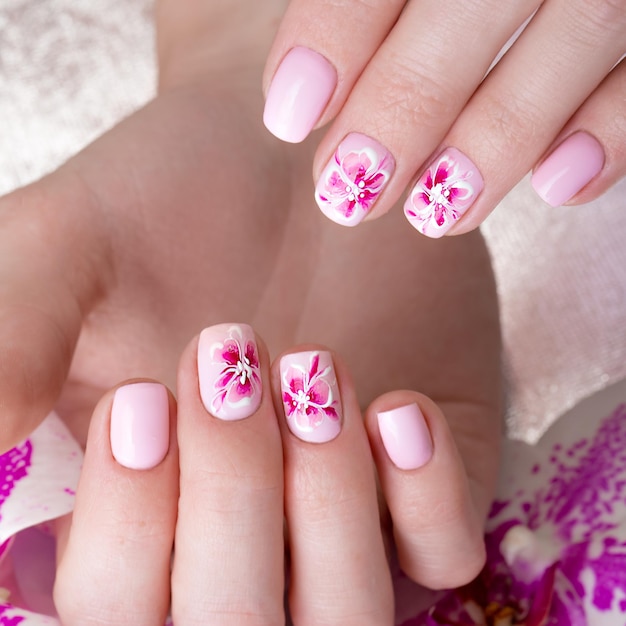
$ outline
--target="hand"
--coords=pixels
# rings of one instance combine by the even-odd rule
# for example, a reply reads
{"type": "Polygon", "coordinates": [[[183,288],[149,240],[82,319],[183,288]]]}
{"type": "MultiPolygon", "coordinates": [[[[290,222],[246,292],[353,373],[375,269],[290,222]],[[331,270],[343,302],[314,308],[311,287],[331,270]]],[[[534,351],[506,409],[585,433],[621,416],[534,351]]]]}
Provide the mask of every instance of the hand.
{"type": "Polygon", "coordinates": [[[410,191],[403,210],[412,225],[428,237],[464,233],[477,227],[511,188],[534,166],[533,185],[541,197],[553,206],[586,202],[600,195],[626,173],[624,106],[626,85],[626,9],[623,2],[600,0],[594,2],[549,0],[457,2],[410,2],[379,0],[365,3],[349,0],[329,4],[320,0],[291,0],[267,60],[264,81],[267,98],[264,117],[268,129],[282,140],[300,142],[312,128],[333,122],[320,143],[314,161],[315,197],[322,211],[335,222],[350,226],[388,212],[407,187],[410,191]],[[488,72],[504,44],[525,25],[521,34],[493,70],[488,72]]]}
{"type": "Polygon", "coordinates": [[[73,519],[60,520],[55,602],[64,626],[111,623],[122,626],[163,625],[170,608],[174,624],[284,624],[283,597],[285,584],[284,549],[288,547],[290,567],[289,604],[295,625],[320,624],[383,626],[393,624],[393,590],[379,518],[372,449],[393,522],[401,563],[416,580],[447,587],[463,583],[478,572],[484,560],[483,521],[473,503],[465,469],[443,414],[431,400],[412,391],[390,392],[372,402],[363,421],[351,378],[341,358],[318,345],[290,349],[270,367],[266,348],[248,325],[221,324],[207,329],[185,349],[178,369],[178,405],[164,386],[152,381],[133,381],[105,395],[93,413],[73,519]],[[288,546],[283,541],[283,518],[288,532],[288,546]],[[175,544],[172,570],[169,561],[175,544]]]}
{"type": "MultiPolygon", "coordinates": [[[[273,24],[267,4],[255,11],[246,4],[246,32],[231,2],[218,20],[219,3],[203,6],[204,15],[192,14],[183,3],[173,2],[159,6],[161,85],[158,97],[45,179],[0,200],[0,346],[0,394],[3,399],[0,444],[4,450],[26,436],[54,406],[83,444],[95,402],[120,380],[147,377],[175,387],[177,358],[191,335],[221,320],[244,320],[260,331],[273,355],[305,341],[330,346],[345,357],[363,407],[390,389],[420,389],[443,409],[467,473],[467,484],[445,501],[455,511],[470,499],[477,519],[484,519],[491,501],[498,462],[501,385],[497,304],[488,255],[478,234],[441,243],[416,242],[393,215],[374,227],[349,232],[335,227],[307,208],[301,185],[314,145],[308,142],[296,150],[274,141],[260,125],[261,98],[256,83],[273,24]]],[[[432,569],[422,571],[408,564],[407,571],[425,584],[442,585],[446,575],[432,569]]],[[[478,565],[472,560],[465,571],[455,563],[449,583],[472,575],[478,565]]],[[[431,563],[448,563],[442,555],[431,563]]]]}

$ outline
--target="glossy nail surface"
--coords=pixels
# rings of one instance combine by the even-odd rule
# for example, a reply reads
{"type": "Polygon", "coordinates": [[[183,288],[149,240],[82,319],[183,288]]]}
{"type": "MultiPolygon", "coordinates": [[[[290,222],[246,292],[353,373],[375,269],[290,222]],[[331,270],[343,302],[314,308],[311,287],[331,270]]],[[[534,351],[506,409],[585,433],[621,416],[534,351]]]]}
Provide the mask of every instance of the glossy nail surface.
{"type": "Polygon", "coordinates": [[[405,470],[414,470],[424,465],[432,458],[433,448],[432,439],[424,417],[418,405],[414,403],[377,414],[380,433],[384,446],[391,461],[399,468],[405,470]]]}
{"type": "Polygon", "coordinates": [[[540,164],[531,177],[531,183],[536,192],[545,202],[554,207],[564,204],[574,196],[598,174],[603,168],[605,157],[602,146],[594,137],[584,132],[577,132],[566,139],[540,164]]]}
{"type": "Polygon", "coordinates": [[[239,420],[250,416],[256,411],[261,402],[262,388],[258,350],[252,328],[245,324],[223,324],[210,327],[201,332],[198,347],[198,374],[201,399],[207,411],[214,416],[224,420],[239,420]]]}
{"type": "Polygon", "coordinates": [[[440,238],[464,215],[474,202],[484,187],[484,181],[479,171],[472,161],[456,148],[447,148],[431,164],[422,175],[412,190],[404,206],[405,215],[411,224],[419,231],[432,238],[440,238]]]}
{"type": "Polygon", "coordinates": [[[305,47],[295,47],[288,52],[279,66],[271,82],[265,105],[263,120],[265,125],[270,132],[283,141],[294,143],[302,142],[314,127],[332,96],[337,83],[337,75],[334,67],[321,55],[305,47]]]}
{"type": "Polygon", "coordinates": [[[165,457],[169,448],[169,404],[167,389],[162,384],[145,382],[128,384],[117,389],[114,396],[111,413],[110,430],[111,453],[119,464],[130,469],[146,470],[157,466],[165,457]]]}
{"type": "Polygon", "coordinates": [[[348,226],[354,226],[361,222],[371,209],[388,182],[395,168],[395,162],[390,152],[374,139],[359,133],[351,133],[340,143],[331,159],[324,169],[316,186],[315,196],[317,204],[325,215],[337,223],[348,226]]]}
{"type": "Polygon", "coordinates": [[[341,431],[342,410],[337,381],[331,355],[324,351],[312,351],[284,355],[280,362],[281,387],[285,416],[291,432],[304,441],[322,443],[334,439],[341,431]]]}

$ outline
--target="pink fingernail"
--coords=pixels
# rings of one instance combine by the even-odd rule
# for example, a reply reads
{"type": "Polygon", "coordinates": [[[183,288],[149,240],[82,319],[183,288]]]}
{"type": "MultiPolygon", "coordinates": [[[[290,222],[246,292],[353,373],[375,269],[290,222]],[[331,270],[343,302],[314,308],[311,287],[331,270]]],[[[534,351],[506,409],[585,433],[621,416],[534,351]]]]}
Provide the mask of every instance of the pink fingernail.
{"type": "Polygon", "coordinates": [[[111,410],[110,431],[111,452],[119,464],[130,469],[145,470],[156,467],[165,457],[169,448],[169,404],[167,389],[159,383],[131,383],[118,388],[115,393],[111,410]]]}
{"type": "Polygon", "coordinates": [[[341,402],[331,355],[324,351],[315,351],[284,355],[280,362],[281,386],[285,414],[290,431],[304,441],[318,443],[328,442],[333,439],[340,433],[342,416],[341,402]]]}
{"type": "Polygon", "coordinates": [[[412,190],[404,206],[405,215],[411,224],[418,230],[427,236],[437,238],[442,236],[464,215],[474,202],[484,187],[484,181],[479,171],[472,161],[456,148],[447,148],[428,167],[412,190]]]}
{"type": "Polygon", "coordinates": [[[325,167],[316,186],[315,198],[322,212],[333,221],[346,226],[354,226],[361,222],[371,209],[388,182],[395,168],[394,158],[386,148],[368,136],[358,133],[350,133],[339,145],[333,157],[325,167]]]}
{"type": "Polygon", "coordinates": [[[223,420],[237,420],[249,417],[257,410],[261,402],[262,388],[258,350],[252,328],[245,324],[223,324],[210,327],[202,331],[199,340],[197,359],[200,393],[204,405],[209,413],[223,420]]]}
{"type": "Polygon", "coordinates": [[[305,47],[295,47],[288,52],[275,73],[267,95],[263,119],[265,125],[270,132],[283,141],[294,143],[302,142],[313,128],[330,100],[337,83],[337,75],[333,66],[321,55],[305,47]]]}
{"type": "Polygon", "coordinates": [[[378,413],[378,421],[381,437],[385,448],[391,460],[399,469],[408,470],[416,469],[426,464],[432,456],[433,450],[432,439],[424,417],[418,405],[413,403],[409,405],[378,413]]]}
{"type": "Polygon", "coordinates": [[[572,135],[565,140],[540,164],[531,177],[531,183],[536,192],[545,202],[554,207],[564,204],[574,196],[598,174],[603,168],[605,157],[602,146],[593,136],[581,131],[572,135]]]}

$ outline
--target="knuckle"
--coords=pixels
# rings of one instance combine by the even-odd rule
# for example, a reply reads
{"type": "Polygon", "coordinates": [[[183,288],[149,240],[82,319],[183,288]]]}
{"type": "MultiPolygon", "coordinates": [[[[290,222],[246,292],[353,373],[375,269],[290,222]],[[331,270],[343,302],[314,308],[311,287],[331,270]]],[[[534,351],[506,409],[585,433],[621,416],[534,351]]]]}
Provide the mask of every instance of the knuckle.
{"type": "Polygon", "coordinates": [[[470,544],[466,544],[462,552],[456,551],[451,555],[446,548],[427,554],[406,545],[399,553],[399,564],[404,572],[417,583],[434,590],[457,588],[466,585],[475,579],[484,567],[486,560],[486,552],[483,540],[470,544]]]}
{"type": "Polygon", "coordinates": [[[579,2],[567,4],[575,23],[576,28],[567,30],[581,42],[587,42],[592,45],[597,45],[599,37],[605,38],[608,34],[612,32],[620,35],[623,42],[623,30],[626,25],[626,0],[579,0],[579,2]]]}
{"type": "Polygon", "coordinates": [[[184,624],[188,626],[204,626],[208,623],[215,623],[221,626],[240,626],[244,624],[248,626],[276,626],[284,623],[284,615],[282,609],[277,606],[271,609],[263,606],[251,607],[242,606],[236,609],[226,609],[205,603],[200,602],[195,598],[185,603],[183,608],[174,606],[172,618],[175,624],[184,624]]]}
{"type": "Polygon", "coordinates": [[[449,118],[454,108],[459,105],[459,99],[445,82],[438,79],[438,74],[422,64],[402,55],[394,55],[389,64],[389,69],[385,74],[384,85],[379,89],[380,109],[385,124],[391,126],[390,130],[392,134],[397,134],[400,140],[405,139],[407,128],[410,129],[440,125],[441,121],[449,118]]]}
{"type": "Polygon", "coordinates": [[[503,158],[510,162],[514,159],[520,159],[520,165],[525,164],[529,146],[541,145],[545,144],[545,132],[539,121],[542,117],[534,102],[531,94],[515,94],[501,93],[495,95],[488,109],[482,114],[478,125],[481,129],[481,155],[491,171],[497,172],[501,170],[503,158]]]}

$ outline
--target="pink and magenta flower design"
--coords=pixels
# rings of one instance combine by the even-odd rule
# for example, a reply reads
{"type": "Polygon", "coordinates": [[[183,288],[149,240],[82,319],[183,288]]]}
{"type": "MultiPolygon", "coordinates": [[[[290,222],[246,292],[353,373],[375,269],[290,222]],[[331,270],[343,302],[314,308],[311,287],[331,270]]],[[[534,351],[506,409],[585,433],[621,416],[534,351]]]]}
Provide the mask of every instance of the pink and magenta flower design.
{"type": "Polygon", "coordinates": [[[286,418],[291,429],[296,435],[308,441],[327,441],[333,438],[339,433],[341,419],[337,386],[332,360],[329,353],[321,352],[311,352],[288,355],[281,360],[282,393],[286,418]]]}
{"type": "Polygon", "coordinates": [[[341,142],[332,158],[324,170],[317,184],[315,197],[320,208],[330,219],[343,225],[352,226],[358,224],[368,213],[388,182],[395,168],[395,162],[390,152],[380,144],[367,136],[357,133],[352,133],[341,142]]]}
{"type": "Polygon", "coordinates": [[[424,173],[413,189],[405,204],[405,215],[415,228],[424,234],[435,238],[444,235],[459,218],[467,211],[483,188],[483,179],[474,164],[464,155],[456,149],[450,148],[437,158],[424,173]]]}
{"type": "Polygon", "coordinates": [[[199,348],[199,365],[201,392],[209,411],[214,415],[223,419],[240,419],[248,416],[257,409],[260,400],[262,388],[258,352],[252,329],[245,325],[227,326],[221,325],[205,330],[201,336],[199,348]]]}

